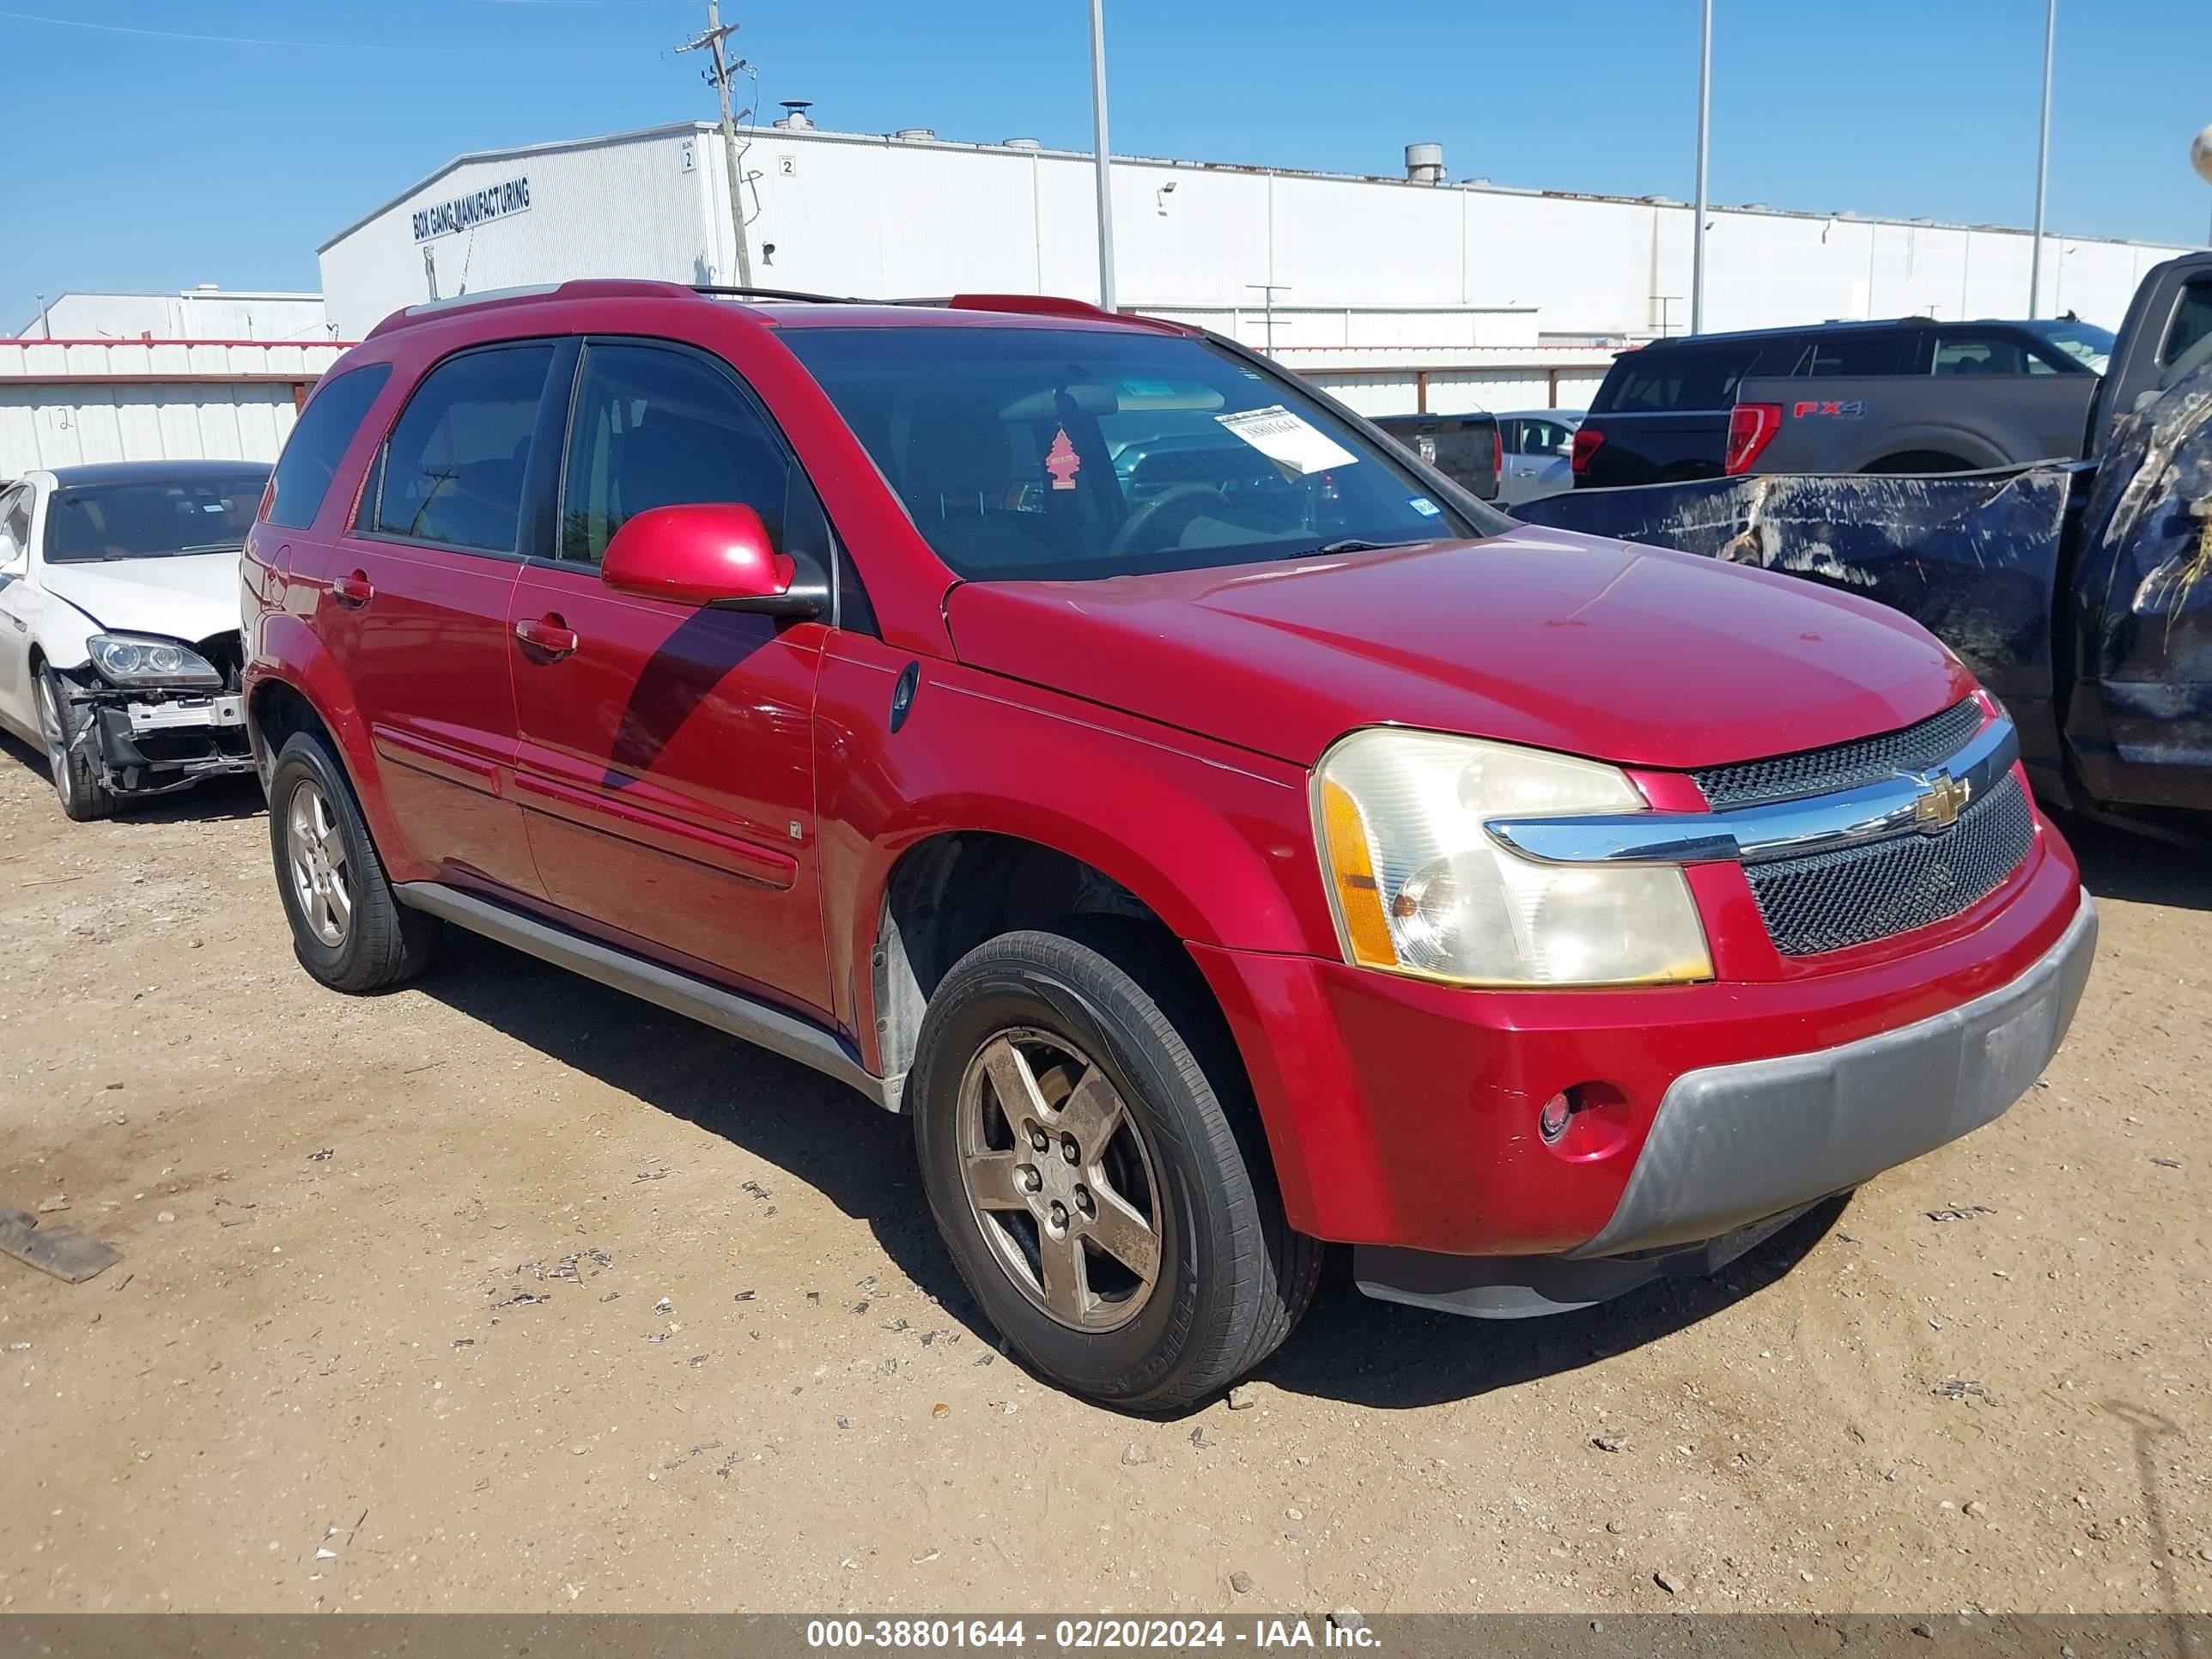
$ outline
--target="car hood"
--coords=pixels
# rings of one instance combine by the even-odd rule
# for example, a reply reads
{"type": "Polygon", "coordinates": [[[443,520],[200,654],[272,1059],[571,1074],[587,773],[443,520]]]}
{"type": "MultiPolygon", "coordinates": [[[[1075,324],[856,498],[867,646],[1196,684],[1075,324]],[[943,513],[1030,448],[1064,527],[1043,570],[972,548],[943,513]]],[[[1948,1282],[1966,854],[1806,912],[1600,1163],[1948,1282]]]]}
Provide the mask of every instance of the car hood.
{"type": "Polygon", "coordinates": [[[151,634],[193,642],[240,629],[240,554],[234,552],[48,565],[42,571],[42,587],[86,615],[105,631],[151,634]]]}
{"type": "Polygon", "coordinates": [[[951,633],[962,661],[1306,766],[1349,729],[1386,723],[1474,735],[1658,769],[1692,769],[1836,744],[1910,725],[1967,696],[1973,681],[1934,638],[1899,613],[1794,578],[1621,542],[1527,526],[1494,538],[1254,565],[1075,582],[976,582],[957,586],[945,603],[951,633]]]}

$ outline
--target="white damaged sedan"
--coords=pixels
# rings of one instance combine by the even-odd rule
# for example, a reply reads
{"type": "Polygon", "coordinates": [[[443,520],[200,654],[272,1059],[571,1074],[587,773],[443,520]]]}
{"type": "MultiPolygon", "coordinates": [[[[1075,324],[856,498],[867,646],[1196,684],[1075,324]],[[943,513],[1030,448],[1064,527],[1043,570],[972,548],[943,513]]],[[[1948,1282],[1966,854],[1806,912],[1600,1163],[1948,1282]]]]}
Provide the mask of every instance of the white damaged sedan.
{"type": "Polygon", "coordinates": [[[268,465],[241,461],[167,460],[81,465],[33,472],[0,490],[0,723],[43,750],[65,813],[78,821],[105,817],[129,800],[185,789],[206,776],[252,769],[238,690],[241,658],[238,578],[240,553],[269,478],[268,465]]]}

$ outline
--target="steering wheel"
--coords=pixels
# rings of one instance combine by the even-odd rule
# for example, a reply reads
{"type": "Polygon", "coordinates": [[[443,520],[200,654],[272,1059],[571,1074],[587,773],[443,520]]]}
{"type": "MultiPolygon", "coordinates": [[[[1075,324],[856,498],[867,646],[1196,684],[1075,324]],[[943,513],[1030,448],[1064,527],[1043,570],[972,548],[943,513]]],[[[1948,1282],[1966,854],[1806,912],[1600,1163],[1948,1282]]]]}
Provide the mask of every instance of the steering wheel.
{"type": "Polygon", "coordinates": [[[1215,486],[1200,483],[1188,483],[1171,486],[1135,508],[1109,542],[1104,554],[1109,558],[1122,556],[1138,544],[1139,539],[1172,504],[1188,504],[1180,527],[1186,528],[1206,505],[1217,505],[1225,512],[1232,507],[1224,493],[1215,486]]]}

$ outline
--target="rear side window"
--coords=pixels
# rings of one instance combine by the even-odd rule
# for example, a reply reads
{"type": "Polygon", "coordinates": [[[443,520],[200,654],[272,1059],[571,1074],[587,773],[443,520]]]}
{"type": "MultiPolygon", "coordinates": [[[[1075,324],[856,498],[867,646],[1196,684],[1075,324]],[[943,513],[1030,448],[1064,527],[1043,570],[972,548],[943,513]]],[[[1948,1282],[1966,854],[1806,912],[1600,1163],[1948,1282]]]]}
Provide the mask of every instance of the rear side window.
{"type": "Polygon", "coordinates": [[[1907,374],[1915,372],[1918,337],[1900,330],[1887,332],[1818,337],[1809,343],[1795,372],[1810,377],[1849,377],[1907,374]]]}
{"type": "Polygon", "coordinates": [[[374,504],[364,502],[363,516],[376,532],[399,538],[489,552],[514,552],[531,441],[554,348],[549,342],[469,351],[437,365],[417,386],[387,440],[374,504]]]}
{"type": "Polygon", "coordinates": [[[1753,373],[1761,352],[1756,343],[1729,342],[1696,345],[1648,347],[1618,358],[1594,406],[1599,410],[1626,412],[1724,411],[1733,405],[1737,381],[1753,373]]]}
{"type": "Polygon", "coordinates": [[[2201,341],[2212,336],[2212,280],[2202,280],[2188,283],[2179,296],[2158,360],[2162,365],[2174,363],[2201,341]]]}
{"type": "Polygon", "coordinates": [[[324,383],[309,400],[289,435],[273,474],[273,492],[266,521],[276,526],[308,529],[319,513],[341,459],[391,372],[391,365],[379,362],[355,369],[324,383]]]}
{"type": "Polygon", "coordinates": [[[2017,339],[2002,336],[1970,332],[1944,332],[1936,340],[1931,373],[1939,375],[2050,375],[2058,372],[2056,367],[2017,339]]]}
{"type": "Polygon", "coordinates": [[[780,441],[748,398],[726,374],[687,352],[652,346],[594,344],[588,348],[572,416],[562,519],[561,557],[594,566],[601,561],[608,541],[628,518],[651,508],[707,501],[750,505],[760,514],[774,547],[781,549],[790,465],[780,441]]]}

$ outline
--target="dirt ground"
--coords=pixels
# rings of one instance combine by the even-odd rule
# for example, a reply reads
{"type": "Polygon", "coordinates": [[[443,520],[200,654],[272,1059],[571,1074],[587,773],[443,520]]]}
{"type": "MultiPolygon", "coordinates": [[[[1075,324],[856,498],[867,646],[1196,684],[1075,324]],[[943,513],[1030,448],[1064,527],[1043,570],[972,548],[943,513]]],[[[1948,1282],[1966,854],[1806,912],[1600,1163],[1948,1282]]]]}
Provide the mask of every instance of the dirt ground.
{"type": "Polygon", "coordinates": [[[1361,1299],[1339,1263],[1305,1325],[1259,1376],[1254,1407],[1133,1422],[1059,1395],[996,1352],[934,1239],[912,1169],[908,1127],[797,1067],[487,943],[461,938],[422,986],[362,1001],[322,992],[291,961],[251,782],[110,823],[69,826],[27,751],[8,746],[0,771],[0,1200],[97,1232],[125,1259],[77,1288],[0,1258],[0,1607],[28,1609],[1176,1611],[1759,1609],[2166,1612],[2212,1609],[2212,1328],[2206,1297],[2212,860],[2104,833],[2076,835],[2105,916],[2101,956],[2072,1038],[2040,1086],[2000,1122],[1799,1224],[1717,1280],[1664,1285],[1579,1316],[1503,1326],[1424,1315],[1361,1299]]]}

